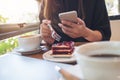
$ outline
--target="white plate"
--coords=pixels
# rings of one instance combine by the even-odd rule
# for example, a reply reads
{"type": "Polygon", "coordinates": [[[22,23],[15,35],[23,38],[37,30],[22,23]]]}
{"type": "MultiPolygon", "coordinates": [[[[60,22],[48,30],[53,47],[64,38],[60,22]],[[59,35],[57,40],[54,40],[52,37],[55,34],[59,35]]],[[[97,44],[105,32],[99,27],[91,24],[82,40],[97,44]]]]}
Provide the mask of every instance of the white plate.
{"type": "Polygon", "coordinates": [[[27,51],[24,49],[17,47],[16,49],[15,47],[13,51],[19,52],[23,54],[31,54],[36,53],[41,51],[41,47],[37,48],[33,50],[27,51]]]}
{"type": "Polygon", "coordinates": [[[51,55],[52,51],[52,50],[49,51],[43,54],[43,59],[51,61],[57,62],[70,63],[76,62],[75,56],[69,57],[61,57],[57,58],[59,57],[54,57],[51,55]]]}
{"type": "MultiPolygon", "coordinates": [[[[65,70],[74,75],[78,77],[82,80],[83,80],[83,76],[79,65],[76,65],[69,68],[66,68],[65,70]]],[[[66,80],[62,77],[60,77],[59,80],[66,80]]]]}

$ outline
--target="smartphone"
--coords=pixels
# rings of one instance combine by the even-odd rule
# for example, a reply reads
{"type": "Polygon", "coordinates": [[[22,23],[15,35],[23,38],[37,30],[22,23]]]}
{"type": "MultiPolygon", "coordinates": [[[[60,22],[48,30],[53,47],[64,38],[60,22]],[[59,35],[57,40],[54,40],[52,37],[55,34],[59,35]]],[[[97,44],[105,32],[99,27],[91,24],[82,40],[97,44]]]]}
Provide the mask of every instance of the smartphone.
{"type": "Polygon", "coordinates": [[[60,20],[65,20],[70,21],[76,23],[77,23],[77,11],[71,11],[67,12],[59,13],[59,16],[60,20]]]}

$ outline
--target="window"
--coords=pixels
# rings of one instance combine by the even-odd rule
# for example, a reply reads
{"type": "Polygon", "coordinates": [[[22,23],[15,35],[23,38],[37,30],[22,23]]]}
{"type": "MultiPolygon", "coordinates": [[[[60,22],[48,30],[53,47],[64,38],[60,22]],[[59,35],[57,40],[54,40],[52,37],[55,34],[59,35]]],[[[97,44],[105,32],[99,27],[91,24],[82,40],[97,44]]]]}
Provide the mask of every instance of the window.
{"type": "Polygon", "coordinates": [[[120,0],[105,0],[106,2],[106,6],[108,11],[108,15],[109,15],[111,20],[113,20],[120,19],[120,0]]]}
{"type": "MultiPolygon", "coordinates": [[[[39,21],[38,16],[39,10],[38,1],[42,1],[40,0],[0,0],[0,40],[1,40],[18,35],[24,33],[36,30],[39,30],[39,21]]],[[[120,19],[120,0],[104,0],[106,1],[107,11],[108,9],[108,14],[110,17],[110,19],[120,19]]],[[[0,41],[0,43],[2,43],[4,42],[0,41]]],[[[0,47],[0,52],[1,50],[1,49],[0,47]]],[[[5,42],[6,44],[6,41],[5,42]]],[[[0,45],[1,47],[1,44],[0,45]]]]}
{"type": "Polygon", "coordinates": [[[119,5],[118,7],[119,3],[118,5],[118,0],[106,0],[106,4],[109,15],[110,16],[115,15],[119,15],[119,5]]]}
{"type": "Polygon", "coordinates": [[[38,11],[38,5],[37,1],[33,0],[0,0],[0,15],[6,18],[7,18],[7,23],[19,23],[22,22],[20,23],[29,22],[36,22],[37,21],[38,11]]]}
{"type": "MultiPolygon", "coordinates": [[[[40,0],[0,0],[0,40],[3,39],[8,38],[4,36],[12,37],[10,36],[15,36],[15,34],[16,34],[20,33],[19,34],[29,31],[35,30],[39,28],[39,23],[38,23],[39,21],[38,16],[39,10],[38,5],[38,1],[42,1],[40,0]],[[25,28],[23,28],[21,29],[21,26],[19,26],[24,24],[24,23],[28,23],[26,24],[31,23],[31,24],[33,23],[32,27],[33,26],[32,28],[31,26],[29,27],[28,25],[24,25],[25,28]],[[14,33],[11,33],[11,31],[14,31],[14,33]],[[17,32],[19,31],[17,30],[22,30],[22,31],[17,32]],[[19,22],[20,25],[18,25],[19,22]],[[7,25],[4,24],[6,23],[7,25]],[[10,33],[5,33],[8,32],[10,33]],[[11,25],[8,25],[9,24],[11,25]],[[2,34],[3,33],[5,34],[2,34]]],[[[116,17],[119,17],[120,11],[120,0],[105,0],[106,2],[108,12],[109,16],[114,16],[119,15],[116,17]]]]}
{"type": "Polygon", "coordinates": [[[34,30],[37,30],[39,27],[39,22],[38,15],[39,14],[38,10],[39,12],[38,7],[38,2],[35,0],[0,0],[0,40],[10,37],[23,33],[34,30]]]}
{"type": "Polygon", "coordinates": [[[0,0],[0,55],[10,51],[13,49],[18,46],[17,39],[18,36],[16,36],[24,33],[29,34],[35,34],[36,32],[39,33],[35,30],[39,30],[39,21],[38,16],[39,12],[38,7],[38,2],[35,0],[0,0]],[[26,33],[26,32],[30,32],[31,33],[26,33]],[[14,36],[16,37],[13,37],[14,36]],[[7,38],[9,39],[6,39],[7,38]]]}

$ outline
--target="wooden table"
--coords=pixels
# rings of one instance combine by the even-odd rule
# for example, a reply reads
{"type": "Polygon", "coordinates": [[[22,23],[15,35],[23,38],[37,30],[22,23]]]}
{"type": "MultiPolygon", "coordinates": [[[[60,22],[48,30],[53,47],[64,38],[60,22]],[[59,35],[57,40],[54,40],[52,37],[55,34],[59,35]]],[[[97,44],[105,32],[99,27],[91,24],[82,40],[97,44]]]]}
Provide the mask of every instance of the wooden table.
{"type": "MultiPolygon", "coordinates": [[[[24,55],[20,56],[22,55],[13,54],[13,52],[11,52],[11,53],[0,56],[0,80],[57,80],[61,77],[60,73],[55,70],[54,67],[57,65],[63,68],[68,68],[73,66],[75,65],[60,63],[52,62],[44,60],[43,61],[42,54],[45,52],[49,50],[50,50],[50,46],[49,48],[48,45],[44,45],[46,46],[46,49],[44,49],[38,53],[34,54],[24,55]]],[[[77,43],[74,45],[78,45],[77,46],[85,43],[77,43]]]]}
{"type": "MultiPolygon", "coordinates": [[[[23,54],[23,56],[25,56],[35,58],[39,59],[43,59],[42,55],[44,55],[42,54],[50,50],[51,48],[52,47],[46,44],[42,44],[42,46],[46,47],[39,52],[35,54],[25,54],[27,55],[23,54]]],[[[85,42],[76,42],[75,45],[76,46],[82,45],[87,43],[85,42]]],[[[77,63],[75,62],[73,63],[66,63],[69,64],[75,65],[77,63]]]]}
{"type": "MultiPolygon", "coordinates": [[[[24,56],[35,58],[40,59],[44,59],[42,57],[43,53],[44,53],[50,50],[52,48],[48,45],[44,44],[41,45],[43,46],[47,49],[43,49],[39,52],[35,54],[29,54],[25,55],[24,53],[24,56]]],[[[76,42],[75,45],[76,46],[82,45],[87,43],[85,42],[76,42]]]]}

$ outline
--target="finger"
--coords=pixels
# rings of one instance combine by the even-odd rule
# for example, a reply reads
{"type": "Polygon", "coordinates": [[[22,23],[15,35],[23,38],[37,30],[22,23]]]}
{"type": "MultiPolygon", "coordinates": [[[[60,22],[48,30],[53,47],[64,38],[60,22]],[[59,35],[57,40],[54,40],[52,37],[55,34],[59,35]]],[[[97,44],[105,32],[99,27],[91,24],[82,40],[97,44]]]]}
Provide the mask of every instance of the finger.
{"type": "Polygon", "coordinates": [[[46,19],[45,19],[41,21],[43,22],[41,23],[47,24],[45,25],[50,24],[51,24],[51,21],[46,19]]]}
{"type": "Polygon", "coordinates": [[[42,30],[42,34],[48,36],[52,35],[51,34],[51,32],[43,31],[42,30]]]}
{"type": "Polygon", "coordinates": [[[69,28],[65,26],[60,23],[57,25],[59,25],[64,33],[69,36],[73,38],[76,38],[77,36],[74,31],[73,28],[69,28]]]}
{"type": "Polygon", "coordinates": [[[82,19],[78,18],[77,17],[78,23],[79,24],[84,24],[84,21],[82,19]]]}
{"type": "Polygon", "coordinates": [[[55,40],[51,37],[46,37],[48,38],[44,38],[43,40],[48,43],[53,43],[54,41],[55,40]]]}
{"type": "Polygon", "coordinates": [[[43,37],[47,36],[45,37],[51,36],[51,31],[50,31],[46,29],[41,29],[40,33],[43,37]]]}
{"type": "Polygon", "coordinates": [[[43,24],[42,22],[41,26],[40,24],[41,30],[51,31],[47,24],[43,24]]]}
{"type": "Polygon", "coordinates": [[[64,24],[59,23],[58,25],[60,26],[63,31],[67,32],[71,32],[72,28],[70,28],[66,26],[62,25],[64,24]]]}
{"type": "Polygon", "coordinates": [[[52,37],[44,34],[43,33],[42,38],[45,40],[47,40],[52,37]]]}
{"type": "Polygon", "coordinates": [[[45,29],[41,29],[41,31],[43,34],[47,34],[50,35],[51,34],[51,30],[48,28],[43,28],[45,29]]]}
{"type": "Polygon", "coordinates": [[[62,19],[62,24],[65,25],[66,25],[72,28],[78,25],[74,23],[69,21],[63,20],[62,19]]]}
{"type": "Polygon", "coordinates": [[[71,37],[74,33],[73,29],[71,28],[69,28],[59,23],[59,26],[61,26],[62,31],[67,35],[71,37]]]}
{"type": "Polygon", "coordinates": [[[66,31],[63,29],[63,32],[67,35],[72,38],[74,38],[74,33],[66,31]]]}

